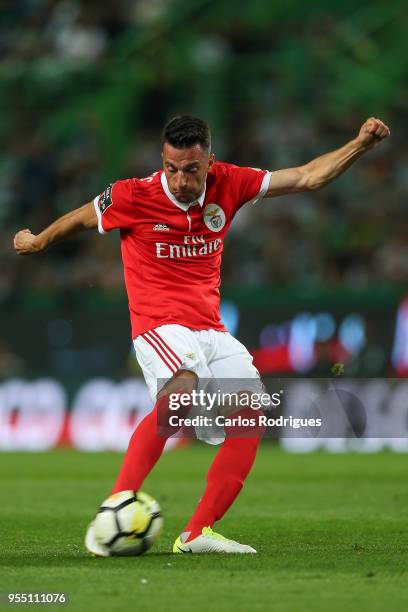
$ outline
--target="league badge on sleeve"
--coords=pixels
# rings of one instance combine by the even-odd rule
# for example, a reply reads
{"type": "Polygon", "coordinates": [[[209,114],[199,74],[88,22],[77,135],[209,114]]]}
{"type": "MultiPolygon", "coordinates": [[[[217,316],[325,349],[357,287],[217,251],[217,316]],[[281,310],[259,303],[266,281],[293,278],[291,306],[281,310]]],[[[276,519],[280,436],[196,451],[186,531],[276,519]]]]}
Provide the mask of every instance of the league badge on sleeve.
{"type": "Polygon", "coordinates": [[[101,214],[103,214],[109,206],[113,203],[112,200],[112,192],[113,184],[110,184],[105,190],[99,197],[98,204],[101,214]]]}
{"type": "Polygon", "coordinates": [[[207,205],[206,205],[203,211],[204,222],[207,228],[214,232],[220,232],[225,225],[226,221],[226,217],[224,211],[218,204],[212,203],[207,205]]]}

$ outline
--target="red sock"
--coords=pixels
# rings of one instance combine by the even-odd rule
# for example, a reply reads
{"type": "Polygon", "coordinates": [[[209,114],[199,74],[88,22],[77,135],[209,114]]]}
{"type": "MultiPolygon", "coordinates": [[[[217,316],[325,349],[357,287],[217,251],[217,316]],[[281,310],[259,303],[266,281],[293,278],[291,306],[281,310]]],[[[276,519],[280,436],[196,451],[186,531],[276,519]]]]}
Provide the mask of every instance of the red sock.
{"type": "MultiPolygon", "coordinates": [[[[252,467],[265,428],[259,426],[252,434],[256,436],[247,438],[231,437],[238,433],[238,428],[226,428],[226,438],[222,446],[219,450],[209,470],[207,477],[207,483],[204,493],[189,522],[182,532],[190,532],[187,542],[200,535],[203,527],[208,526],[212,527],[214,523],[222,518],[237,497],[243,486],[244,482],[252,467]]],[[[241,411],[241,415],[254,417],[254,411],[241,411]]]]}
{"type": "Polygon", "coordinates": [[[168,437],[176,432],[178,428],[171,428],[166,424],[169,412],[169,396],[163,396],[156,403],[153,409],[139,424],[135,430],[130,440],[128,448],[123,460],[122,466],[112,491],[113,494],[124,490],[139,490],[144,480],[150,472],[160,457],[164,448],[168,437]]]}

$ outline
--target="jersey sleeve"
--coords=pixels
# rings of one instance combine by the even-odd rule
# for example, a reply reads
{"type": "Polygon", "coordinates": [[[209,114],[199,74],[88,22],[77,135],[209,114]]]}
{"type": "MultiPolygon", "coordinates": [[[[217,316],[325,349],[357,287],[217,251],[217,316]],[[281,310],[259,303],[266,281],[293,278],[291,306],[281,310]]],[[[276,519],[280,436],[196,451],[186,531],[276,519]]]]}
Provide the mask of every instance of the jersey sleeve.
{"type": "Polygon", "coordinates": [[[268,188],[271,175],[270,171],[247,167],[241,167],[233,165],[230,168],[231,189],[234,196],[237,210],[247,203],[250,204],[255,203],[265,195],[268,188]]]}
{"type": "Polygon", "coordinates": [[[98,231],[102,234],[106,233],[114,229],[127,229],[131,227],[135,220],[135,201],[133,187],[133,183],[131,179],[117,181],[109,185],[101,194],[95,197],[93,201],[98,220],[98,231]]]}

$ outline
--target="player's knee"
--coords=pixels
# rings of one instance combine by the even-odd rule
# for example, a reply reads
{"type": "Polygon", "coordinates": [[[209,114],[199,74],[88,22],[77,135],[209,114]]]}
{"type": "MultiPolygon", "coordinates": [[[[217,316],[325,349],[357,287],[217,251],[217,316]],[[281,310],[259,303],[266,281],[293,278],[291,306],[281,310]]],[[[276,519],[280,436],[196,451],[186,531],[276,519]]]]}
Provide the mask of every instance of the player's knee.
{"type": "Polygon", "coordinates": [[[266,428],[264,420],[265,415],[263,411],[259,409],[247,408],[237,408],[230,413],[226,418],[225,427],[226,438],[231,440],[238,439],[236,443],[240,443],[240,438],[243,445],[252,446],[256,447],[265,434],[266,428]]]}
{"type": "Polygon", "coordinates": [[[173,376],[164,386],[158,395],[158,397],[169,396],[173,394],[190,394],[193,390],[197,389],[198,383],[198,378],[197,374],[189,370],[179,369],[173,376]]]}
{"type": "Polygon", "coordinates": [[[192,405],[191,392],[197,388],[198,382],[198,377],[195,373],[185,370],[179,370],[173,377],[164,387],[158,396],[158,411],[160,422],[168,429],[169,435],[174,435],[181,427],[180,423],[190,412],[192,405]]]}

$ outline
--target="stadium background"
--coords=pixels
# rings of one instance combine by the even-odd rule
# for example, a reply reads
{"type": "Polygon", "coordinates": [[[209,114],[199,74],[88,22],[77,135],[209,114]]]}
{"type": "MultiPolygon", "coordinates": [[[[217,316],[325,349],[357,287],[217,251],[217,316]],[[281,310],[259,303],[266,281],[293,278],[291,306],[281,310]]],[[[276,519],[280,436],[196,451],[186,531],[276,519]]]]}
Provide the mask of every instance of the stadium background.
{"type": "Polygon", "coordinates": [[[2,423],[0,449],[41,448],[68,441],[66,410],[81,405],[89,408],[86,440],[74,442],[81,448],[122,448],[140,412],[150,409],[130,345],[128,316],[117,235],[83,234],[34,259],[18,258],[12,250],[13,232],[27,226],[35,233],[58,216],[88,201],[115,179],[148,175],[160,165],[160,129],[168,117],[186,111],[206,118],[212,126],[215,154],[224,161],[272,169],[301,164],[353,137],[367,116],[378,116],[391,126],[392,138],[363,159],[335,183],[318,192],[266,201],[239,213],[227,239],[223,267],[223,317],[230,330],[251,350],[263,376],[330,376],[333,363],[342,362],[349,377],[404,377],[408,371],[408,228],[407,223],[408,159],[403,126],[407,125],[408,41],[406,34],[407,5],[403,0],[362,2],[348,0],[271,2],[152,0],[124,1],[22,0],[2,3],[0,34],[0,134],[3,142],[0,166],[0,304],[0,399],[2,423]],[[100,433],[112,429],[115,410],[125,407],[125,420],[113,438],[100,433]],[[104,413],[108,396],[111,411],[104,413]]]}

